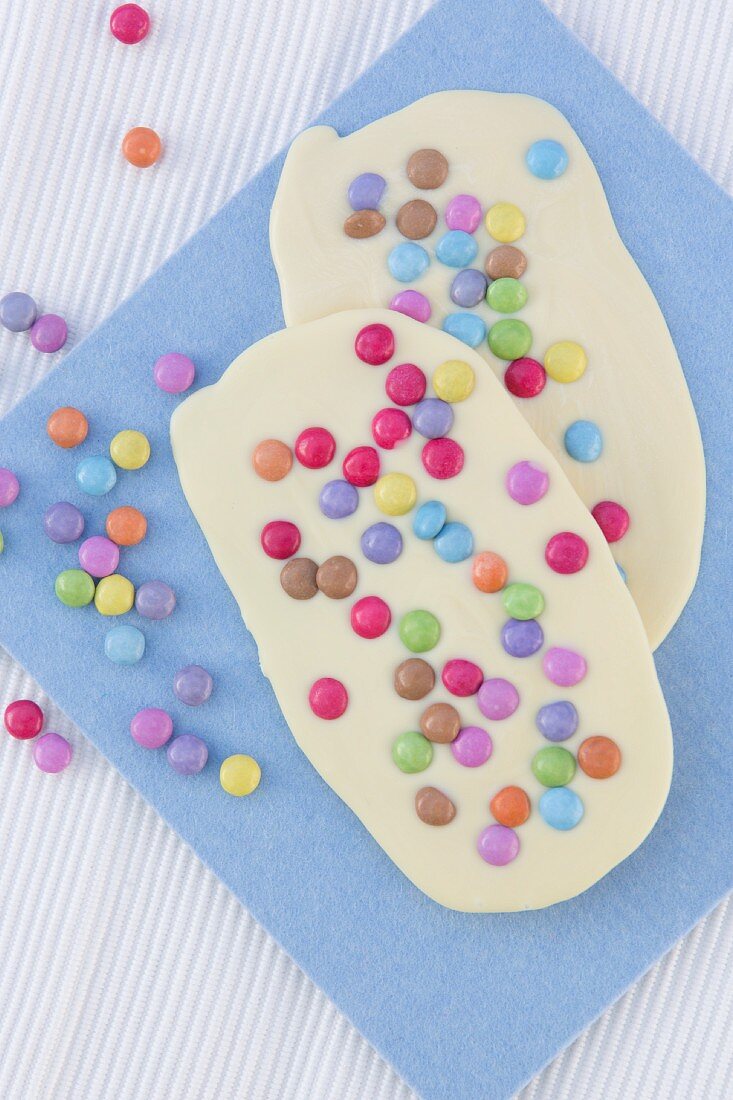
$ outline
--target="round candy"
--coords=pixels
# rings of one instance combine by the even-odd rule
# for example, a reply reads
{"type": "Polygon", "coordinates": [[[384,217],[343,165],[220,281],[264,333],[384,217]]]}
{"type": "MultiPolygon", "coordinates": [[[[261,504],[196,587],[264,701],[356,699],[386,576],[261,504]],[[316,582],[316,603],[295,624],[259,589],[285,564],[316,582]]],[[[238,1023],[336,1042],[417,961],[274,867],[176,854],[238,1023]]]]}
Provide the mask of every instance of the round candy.
{"type": "Polygon", "coordinates": [[[169,394],[176,395],[187,391],[193,383],[195,376],[195,365],[191,359],[180,353],[165,353],[155,361],[153,372],[154,382],[160,390],[169,394]]]}
{"type": "Polygon", "coordinates": [[[506,486],[509,496],[518,503],[524,505],[534,504],[544,497],[549,487],[549,477],[545,469],[537,464],[529,461],[522,461],[511,467],[506,476],[506,486]]]}
{"type": "Polygon", "coordinates": [[[401,555],[403,544],[402,537],[398,529],[391,524],[384,522],[378,522],[365,530],[361,537],[361,549],[367,559],[377,564],[388,564],[393,562],[401,555]]]}
{"type": "Polygon", "coordinates": [[[552,570],[560,574],[572,574],[581,571],[587,562],[589,553],[588,545],[582,537],[571,532],[561,532],[551,537],[545,548],[545,560],[552,570]]]}
{"type": "Polygon", "coordinates": [[[515,279],[505,277],[492,282],[488,288],[486,297],[489,307],[497,312],[504,313],[514,313],[521,309],[526,304],[528,296],[526,288],[521,282],[515,279]]]}
{"type": "Polygon", "coordinates": [[[444,664],[441,676],[443,684],[450,693],[459,697],[468,697],[477,693],[483,681],[483,672],[475,663],[464,659],[451,659],[444,664]]]}
{"type": "Polygon", "coordinates": [[[206,765],[208,758],[208,750],[206,744],[199,738],[190,734],[184,734],[170,741],[166,753],[168,762],[175,772],[181,775],[188,776],[200,773],[206,765]]]}
{"type": "Polygon", "coordinates": [[[348,707],[348,693],[342,682],[330,677],[324,677],[314,682],[309,692],[309,704],[314,715],[324,720],[334,720],[342,716],[348,707]]]}
{"type": "Polygon", "coordinates": [[[471,268],[460,271],[454,278],[450,290],[450,296],[452,301],[463,308],[472,308],[478,305],[484,300],[487,289],[487,279],[483,272],[471,268]]]}
{"type": "Polygon", "coordinates": [[[443,826],[449,824],[455,816],[456,810],[454,803],[442,792],[433,787],[424,787],[419,790],[415,797],[415,807],[417,815],[424,823],[434,826],[443,826]]]}
{"type": "Polygon", "coordinates": [[[173,685],[174,694],[181,702],[188,706],[198,706],[206,702],[211,695],[213,688],[213,679],[210,673],[199,665],[193,664],[184,667],[175,674],[173,685]]]}
{"type": "Polygon", "coordinates": [[[558,786],[547,790],[542,796],[539,803],[540,814],[546,823],[557,830],[566,831],[575,827],[583,817],[584,807],[581,799],[575,792],[562,786],[558,786]]]}
{"type": "Polygon", "coordinates": [[[76,608],[88,605],[95,596],[95,587],[93,579],[85,571],[78,569],[69,569],[59,574],[55,581],[55,593],[60,602],[66,606],[76,608]]]}
{"type": "Polygon", "coordinates": [[[554,742],[561,742],[567,740],[576,732],[579,722],[578,712],[571,702],[563,700],[544,705],[539,710],[535,718],[535,723],[540,733],[548,740],[554,742]]]}
{"type": "Polygon", "coordinates": [[[479,726],[463,726],[455,741],[451,741],[450,750],[458,762],[465,768],[478,768],[489,759],[494,748],[493,741],[487,732],[479,726]]]}
{"type": "Polygon", "coordinates": [[[47,433],[52,441],[58,446],[65,449],[69,449],[79,445],[86,439],[89,427],[87,418],[82,412],[73,407],[60,407],[50,414],[46,426],[47,433]]]}
{"type": "Polygon", "coordinates": [[[463,468],[465,457],[463,449],[455,440],[445,437],[429,439],[422,449],[421,457],[423,465],[427,473],[435,479],[444,480],[457,476],[463,468]]]}
{"type": "Polygon", "coordinates": [[[469,528],[464,524],[457,522],[447,522],[434,540],[434,547],[440,558],[449,563],[456,563],[466,560],[473,553],[473,537],[469,528]]]}
{"type": "Polygon", "coordinates": [[[551,180],[559,177],[564,173],[568,165],[568,155],[564,146],[558,141],[551,139],[541,139],[534,142],[529,148],[525,156],[527,166],[532,174],[538,178],[545,180],[551,180]]]}
{"type": "Polygon", "coordinates": [[[138,5],[133,3],[127,3],[115,8],[110,17],[110,30],[114,37],[123,44],[137,44],[145,38],[150,28],[150,19],[148,13],[138,5]]]}
{"type": "Polygon", "coordinates": [[[378,235],[384,228],[386,224],[386,218],[377,210],[362,210],[354,212],[345,219],[344,226],[344,231],[347,236],[356,239],[367,239],[378,235]]]}
{"type": "Polygon", "coordinates": [[[498,823],[510,828],[515,828],[525,823],[530,815],[530,799],[524,790],[517,786],[507,786],[499,791],[490,801],[490,810],[498,823]]]}
{"type": "Polygon", "coordinates": [[[503,720],[511,716],[516,710],[519,705],[520,699],[517,689],[508,680],[501,678],[486,679],[478,691],[477,700],[479,709],[484,716],[492,720],[503,720]]]}
{"type": "Polygon", "coordinates": [[[395,246],[388,255],[387,265],[392,276],[398,281],[406,283],[414,282],[427,270],[430,264],[430,257],[424,248],[413,241],[405,241],[395,246]]]}
{"type": "Polygon", "coordinates": [[[411,652],[420,653],[425,652],[433,648],[439,641],[441,632],[440,625],[436,617],[427,610],[414,610],[405,614],[399,623],[399,635],[402,642],[411,652]]]}
{"type": "Polygon", "coordinates": [[[413,701],[420,700],[432,691],[435,684],[435,675],[431,666],[421,658],[408,658],[397,667],[394,674],[394,687],[397,694],[402,698],[413,701]]]}
{"type": "Polygon", "coordinates": [[[474,314],[456,312],[447,315],[444,319],[442,325],[443,330],[474,349],[479,346],[486,339],[487,333],[486,325],[482,318],[474,314]]]}
{"type": "Polygon", "coordinates": [[[460,729],[460,718],[455,708],[448,703],[434,703],[427,707],[420,718],[420,727],[423,734],[428,740],[435,743],[446,744],[454,741],[460,729]]]}
{"type": "Polygon", "coordinates": [[[578,763],[584,773],[594,779],[604,779],[613,776],[619,769],[621,762],[621,752],[616,742],[606,736],[593,736],[583,741],[578,750],[578,763]]]}
{"type": "Polygon", "coordinates": [[[490,329],[488,335],[488,344],[494,355],[503,360],[515,360],[525,356],[531,347],[532,335],[530,328],[525,322],[512,318],[505,318],[495,323],[490,329]]]}
{"type": "Polygon", "coordinates": [[[80,461],[76,469],[76,480],[80,489],[89,495],[98,496],[104,495],[113,488],[117,480],[116,470],[111,460],[105,456],[95,455],[84,458],[80,461]]]}
{"type": "Polygon", "coordinates": [[[556,745],[541,748],[534,756],[531,765],[533,773],[539,782],[548,787],[562,787],[567,785],[575,775],[576,763],[574,756],[566,749],[556,745]]]}
{"type": "Polygon", "coordinates": [[[379,478],[374,487],[374,497],[376,505],[382,513],[395,516],[407,514],[414,506],[417,498],[417,491],[415,483],[412,478],[405,474],[399,473],[390,473],[379,478]]]}
{"type": "Polygon", "coordinates": [[[326,483],[322,488],[319,495],[319,506],[321,511],[328,519],[341,519],[353,514],[358,506],[359,498],[357,489],[348,480],[336,479],[326,483]]]}
{"type": "Polygon", "coordinates": [[[390,450],[394,448],[396,444],[408,439],[412,431],[412,425],[409,417],[402,409],[390,407],[378,411],[372,419],[371,428],[373,437],[378,446],[390,450]]]}
{"type": "Polygon", "coordinates": [[[546,383],[546,373],[544,367],[534,359],[526,357],[522,357],[510,363],[505,372],[504,377],[505,386],[514,396],[525,399],[534,397],[541,393],[546,383]]]}
{"type": "Polygon", "coordinates": [[[134,597],[134,587],[129,579],[117,574],[100,579],[94,595],[95,606],[101,615],[114,616],[127,613],[133,607],[134,597]]]}
{"type": "Polygon", "coordinates": [[[139,629],[129,624],[119,624],[109,630],[105,638],[104,646],[105,654],[112,662],[127,666],[135,665],[143,656],[145,649],[145,636],[139,629]]]}
{"type": "Polygon", "coordinates": [[[453,197],[449,202],[445,210],[445,221],[450,230],[462,230],[468,233],[474,233],[481,221],[482,208],[478,199],[471,195],[465,194],[460,194],[453,197]]]}
{"type": "Polygon", "coordinates": [[[458,268],[467,268],[475,258],[478,250],[478,245],[473,236],[461,230],[450,230],[441,237],[436,246],[435,253],[438,260],[447,266],[458,268]]]}
{"type": "Polygon", "coordinates": [[[429,300],[420,292],[411,289],[399,292],[390,301],[389,308],[421,322],[426,323],[430,319],[432,312],[429,300]]]}
{"type": "Polygon", "coordinates": [[[614,543],[620,540],[627,532],[630,521],[629,513],[622,505],[612,501],[600,501],[592,510],[592,514],[602,531],[608,543],[614,543]]]}
{"type": "Polygon", "coordinates": [[[336,555],[323,562],[316,572],[316,582],[320,591],[329,598],[336,599],[342,599],[351,595],[355,589],[358,578],[357,570],[353,562],[345,556],[336,555]]]}
{"type": "Polygon", "coordinates": [[[130,722],[130,730],[133,740],[142,747],[150,749],[160,748],[170,740],[173,730],[173,722],[169,714],[160,708],[148,707],[138,711],[130,722]]]}
{"type": "Polygon", "coordinates": [[[386,181],[382,176],[371,172],[361,174],[354,179],[349,186],[347,194],[349,204],[354,211],[369,210],[375,211],[379,206],[386,190],[386,181]]]}
{"type": "Polygon", "coordinates": [[[493,205],[487,212],[485,220],[486,229],[495,240],[504,243],[511,243],[517,240],[524,234],[526,227],[525,217],[521,211],[516,205],[506,202],[500,202],[493,205]]]}
{"type": "Polygon", "coordinates": [[[542,628],[534,619],[522,620],[511,618],[504,625],[501,632],[501,640],[504,650],[511,656],[517,658],[525,658],[533,655],[544,645],[544,636],[542,628]]]}
{"type": "Polygon", "coordinates": [[[399,406],[411,406],[422,400],[426,391],[427,381],[424,372],[416,365],[409,363],[403,363],[391,369],[387,377],[385,387],[387,395],[393,403],[399,406]]]}
{"type": "Polygon", "coordinates": [[[33,758],[35,763],[40,770],[49,774],[56,774],[62,771],[69,765],[72,755],[72,749],[70,743],[57,733],[50,732],[40,737],[33,747],[33,758]]]}
{"type": "Polygon", "coordinates": [[[10,470],[6,468],[0,468],[0,507],[7,507],[14,503],[18,496],[20,491],[20,484],[16,475],[10,470]]]}
{"type": "Polygon", "coordinates": [[[160,157],[162,150],[162,141],[155,131],[147,127],[133,127],[125,136],[122,143],[122,153],[126,160],[135,167],[144,168],[152,166],[160,157]]]}
{"type": "Polygon", "coordinates": [[[526,270],[527,260],[523,252],[519,249],[509,244],[503,244],[493,249],[488,255],[485,262],[486,275],[493,280],[504,278],[520,278],[526,270]]]}
{"type": "Polygon", "coordinates": [[[356,601],[351,610],[350,619],[352,628],[357,635],[366,639],[374,639],[384,634],[390,626],[391,620],[391,610],[384,600],[376,596],[367,596],[356,601]]]}
{"type": "Polygon", "coordinates": [[[171,615],[176,605],[176,597],[174,591],[165,582],[158,580],[151,580],[143,583],[137,589],[135,599],[135,608],[142,617],[157,621],[165,619],[171,615]]]}
{"type": "Polygon", "coordinates": [[[36,303],[29,295],[23,292],[11,292],[0,299],[0,324],[10,331],[15,332],[27,331],[34,323],[37,313],[36,303]]]}
{"type": "Polygon", "coordinates": [[[318,593],[318,587],[316,579],[318,568],[317,563],[308,558],[292,558],[283,566],[280,576],[280,582],[283,589],[290,597],[299,600],[310,599],[318,593]]]}
{"type": "Polygon", "coordinates": [[[512,862],[519,855],[520,841],[515,831],[500,824],[492,824],[484,829],[479,835],[477,842],[477,849],[482,859],[487,863],[493,866],[504,866],[512,862]]]}
{"type": "Polygon", "coordinates": [[[450,403],[460,402],[468,398],[473,391],[475,383],[475,374],[470,365],[460,360],[447,360],[436,368],[432,376],[432,383],[435,393],[438,398],[450,403]]]}
{"type": "Polygon", "coordinates": [[[236,797],[243,797],[252,793],[259,785],[261,778],[261,771],[260,767],[253,757],[245,754],[235,754],[226,758],[221,764],[219,777],[221,786],[226,793],[236,797]]]}
{"type": "Polygon", "coordinates": [[[566,452],[577,461],[586,463],[596,461],[600,456],[603,450],[603,436],[597,424],[588,420],[578,420],[569,425],[564,434],[564,444],[566,452]]]}
{"type": "Polygon", "coordinates": [[[122,431],[115,435],[110,444],[110,456],[117,466],[126,470],[136,470],[142,468],[150,458],[150,445],[146,436],[138,431],[129,429],[122,431]]]}
{"type": "Polygon", "coordinates": [[[46,535],[53,541],[60,544],[67,544],[75,541],[80,538],[84,530],[85,522],[83,515],[74,505],[68,502],[57,502],[49,507],[44,514],[43,524],[46,535]]]}
{"type": "Polygon", "coordinates": [[[543,658],[543,671],[548,680],[559,686],[573,686],[582,681],[587,673],[587,664],[582,655],[569,649],[560,647],[552,647],[545,654],[543,658]]]}
{"type": "Polygon", "coordinates": [[[66,322],[61,316],[53,314],[43,314],[35,321],[30,331],[30,339],[33,346],[39,351],[45,353],[53,353],[61,349],[66,342],[68,333],[66,322]]]}
{"type": "Polygon", "coordinates": [[[506,563],[501,556],[490,551],[485,551],[475,557],[472,566],[472,579],[475,586],[479,591],[486,593],[494,593],[500,591],[506,583],[508,572],[506,563]]]}
{"type": "Polygon", "coordinates": [[[298,551],[301,541],[300,532],[296,525],[288,521],[271,521],[262,529],[260,540],[262,548],[268,556],[277,560],[284,560],[294,555],[298,551]]]}
{"type": "Polygon", "coordinates": [[[433,756],[433,746],[419,731],[408,731],[397,737],[392,746],[392,759],[399,769],[408,774],[413,774],[425,770],[431,763],[433,756]]]}
{"type": "Polygon", "coordinates": [[[570,341],[560,341],[550,346],[545,354],[544,361],[545,370],[552,379],[561,383],[571,383],[578,380],[585,372],[587,364],[587,357],[583,348],[577,343],[570,341]]]}
{"type": "Polygon", "coordinates": [[[410,157],[407,163],[407,176],[411,183],[419,189],[436,189],[444,183],[448,174],[448,161],[442,153],[432,148],[425,148],[414,152],[410,157]]]}
{"type": "Polygon", "coordinates": [[[413,411],[412,422],[414,430],[424,437],[431,439],[446,436],[453,424],[454,415],[450,404],[437,398],[428,398],[419,402],[413,411]]]}
{"type": "Polygon", "coordinates": [[[16,700],[8,705],[4,712],[4,722],[7,732],[13,737],[19,740],[28,740],[38,735],[42,729],[44,718],[43,711],[37,703],[31,700],[16,700]]]}
{"type": "Polygon", "coordinates": [[[147,530],[147,521],[145,516],[137,509],[131,506],[121,506],[111,511],[106,518],[105,529],[108,537],[120,546],[129,546],[138,545],[145,537],[147,530]]]}
{"type": "Polygon", "coordinates": [[[374,484],[379,476],[380,466],[380,459],[377,451],[372,446],[361,446],[351,450],[346,456],[342,465],[342,471],[346,480],[353,485],[359,487],[366,487],[374,484]]]}
{"type": "Polygon", "coordinates": [[[545,604],[543,595],[535,586],[525,583],[514,582],[504,589],[502,595],[502,603],[505,610],[513,619],[524,621],[537,618],[543,612],[545,604]]]}
{"type": "Polygon", "coordinates": [[[311,469],[319,469],[329,465],[335,455],[336,445],[334,437],[327,429],[320,427],[309,427],[301,432],[296,439],[294,449],[296,458],[305,467],[311,469]]]}
{"type": "Polygon", "coordinates": [[[79,563],[82,569],[97,579],[114,574],[119,564],[120,554],[118,546],[109,539],[102,536],[92,536],[84,541],[80,546],[78,552],[79,563]]]}
{"type": "Polygon", "coordinates": [[[433,206],[425,200],[417,199],[406,202],[399,210],[396,217],[396,225],[401,234],[411,240],[422,240],[431,234],[437,223],[437,214],[433,206]]]}
{"type": "Polygon", "coordinates": [[[421,505],[415,514],[413,521],[413,533],[422,540],[429,540],[435,538],[440,532],[445,524],[447,516],[447,510],[441,502],[433,500],[421,505]]]}
{"type": "Polygon", "coordinates": [[[395,343],[393,331],[386,325],[379,323],[375,323],[366,326],[359,331],[356,337],[354,346],[357,357],[362,361],[370,365],[381,365],[387,362],[395,352],[395,343]]]}

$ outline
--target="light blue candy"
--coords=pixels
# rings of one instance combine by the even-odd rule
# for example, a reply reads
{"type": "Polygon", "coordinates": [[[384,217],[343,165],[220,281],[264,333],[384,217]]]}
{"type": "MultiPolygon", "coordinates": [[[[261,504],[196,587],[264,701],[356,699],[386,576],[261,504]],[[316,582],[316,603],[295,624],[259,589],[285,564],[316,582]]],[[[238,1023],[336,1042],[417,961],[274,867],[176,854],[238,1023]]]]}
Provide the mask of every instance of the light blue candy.
{"type": "Polygon", "coordinates": [[[570,456],[577,461],[587,463],[597,460],[603,451],[603,436],[597,424],[588,420],[577,420],[570,425],[565,432],[564,441],[565,449],[570,456]]]}
{"type": "Polygon", "coordinates": [[[80,461],[76,469],[76,480],[80,489],[89,495],[102,496],[111,490],[116,483],[117,477],[115,467],[111,460],[105,456],[97,455],[85,458],[80,461]]]}
{"type": "Polygon", "coordinates": [[[390,253],[387,261],[390,272],[395,279],[401,282],[408,283],[415,281],[426,271],[430,263],[429,255],[423,247],[413,242],[402,242],[394,247],[390,253]]]}
{"type": "Polygon", "coordinates": [[[476,315],[462,312],[456,312],[446,316],[442,326],[443,330],[475,349],[487,338],[487,327],[482,318],[476,315]]]}
{"type": "Polygon", "coordinates": [[[533,143],[528,150],[525,157],[527,166],[532,174],[538,178],[547,180],[556,179],[564,173],[568,165],[568,155],[564,145],[552,139],[542,139],[533,143]]]}
{"type": "Polygon", "coordinates": [[[623,566],[616,562],[617,569],[621,577],[625,584],[628,584],[628,580],[627,573],[623,566]]]}
{"type": "Polygon", "coordinates": [[[450,230],[439,240],[436,249],[437,259],[447,266],[459,268],[464,268],[469,266],[476,256],[478,249],[477,243],[473,236],[462,230],[450,230]]]}
{"type": "Polygon", "coordinates": [[[446,562],[453,563],[464,561],[473,553],[473,537],[471,532],[465,524],[457,522],[448,522],[434,539],[434,546],[439,556],[446,562]]]}
{"type": "Polygon", "coordinates": [[[540,799],[539,804],[540,813],[546,823],[556,830],[566,831],[575,827],[583,817],[584,807],[582,800],[574,791],[566,787],[555,787],[547,790],[540,799]]]}
{"type": "Polygon", "coordinates": [[[415,514],[413,521],[413,532],[419,538],[425,540],[434,539],[444,527],[447,516],[447,510],[441,502],[432,500],[421,505],[415,514]]]}
{"type": "Polygon", "coordinates": [[[105,638],[105,653],[108,658],[115,663],[128,666],[136,664],[144,655],[145,647],[145,636],[139,629],[129,624],[120,624],[109,630],[105,638]]]}

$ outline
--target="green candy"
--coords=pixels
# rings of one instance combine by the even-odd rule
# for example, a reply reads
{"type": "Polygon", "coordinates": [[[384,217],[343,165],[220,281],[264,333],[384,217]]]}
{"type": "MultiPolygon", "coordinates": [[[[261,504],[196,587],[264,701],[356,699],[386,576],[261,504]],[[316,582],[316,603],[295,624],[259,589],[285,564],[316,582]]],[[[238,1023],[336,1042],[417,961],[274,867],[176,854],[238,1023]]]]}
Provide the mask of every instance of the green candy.
{"type": "Polygon", "coordinates": [[[538,751],[532,759],[532,771],[540,783],[547,787],[557,787],[566,786],[574,777],[576,769],[576,762],[574,756],[568,750],[558,746],[548,746],[538,751]]]}
{"type": "Polygon", "coordinates": [[[80,569],[70,569],[58,574],[55,583],[55,592],[58,599],[66,606],[76,608],[88,605],[94,597],[95,585],[91,576],[86,572],[80,569]]]}
{"type": "Polygon", "coordinates": [[[424,610],[414,610],[404,615],[399,626],[399,636],[405,646],[414,653],[421,653],[432,649],[439,640],[441,631],[439,622],[433,614],[424,610]]]}
{"type": "Polygon", "coordinates": [[[488,288],[486,298],[488,305],[494,310],[501,313],[513,313],[518,311],[526,304],[528,297],[527,289],[519,280],[508,277],[502,277],[491,283],[488,288]]]}
{"type": "Polygon", "coordinates": [[[415,731],[408,731],[397,737],[392,748],[392,759],[400,770],[409,774],[420,772],[426,769],[432,761],[433,755],[433,747],[430,741],[425,738],[422,733],[415,731]]]}
{"type": "Polygon", "coordinates": [[[543,595],[535,586],[525,583],[512,583],[503,590],[502,597],[502,602],[505,610],[510,617],[517,620],[524,621],[537,618],[543,612],[545,604],[543,595]]]}
{"type": "Polygon", "coordinates": [[[532,334],[526,322],[512,318],[499,320],[490,329],[488,335],[488,343],[491,350],[498,358],[508,361],[523,357],[530,349],[532,341],[532,334]]]}

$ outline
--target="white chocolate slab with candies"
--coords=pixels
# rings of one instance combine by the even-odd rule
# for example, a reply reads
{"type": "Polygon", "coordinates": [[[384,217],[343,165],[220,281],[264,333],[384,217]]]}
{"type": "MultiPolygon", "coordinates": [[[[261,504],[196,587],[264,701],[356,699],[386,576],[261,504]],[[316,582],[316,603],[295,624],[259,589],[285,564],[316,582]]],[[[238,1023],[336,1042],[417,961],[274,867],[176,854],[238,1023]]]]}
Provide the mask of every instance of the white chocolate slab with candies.
{"type": "MultiPolygon", "coordinates": [[[[271,681],[292,734],[315,768],[416,886],[442,905],[464,911],[504,911],[543,907],[573,896],[592,885],[641,843],[662,810],[672,774],[672,741],[668,718],[640,618],[598,528],[553,458],[517,411],[481,357],[446,334],[387,310],[345,312],[277,333],[246,350],[217,383],[190,396],[172,416],[171,438],[183,490],[258,647],[262,670],[271,681]],[[428,475],[421,456],[428,441],[416,431],[392,449],[376,447],[371,433],[372,417],[386,406],[385,382],[396,363],[416,363],[430,381],[440,364],[457,359],[474,379],[473,393],[450,405],[455,420],[449,434],[465,452],[462,471],[444,480],[428,475]],[[539,708],[557,700],[571,700],[579,716],[579,730],[561,746],[575,758],[587,737],[607,736],[620,748],[621,766],[610,778],[594,779],[580,768],[566,785],[583,806],[582,820],[565,831],[549,826],[538,808],[547,787],[532,774],[535,753],[550,745],[534,723],[539,708]],[[343,554],[357,566],[357,586],[349,598],[290,598],[279,581],[285,562],[268,556],[261,544],[263,528],[283,520],[297,525],[301,540],[296,554],[319,563],[343,554]],[[425,707],[442,702],[456,706],[462,723],[488,731],[494,751],[479,767],[458,763],[450,744],[432,744],[432,760],[422,772],[407,774],[392,759],[393,744],[404,731],[418,731],[425,707]],[[375,446],[381,477],[398,472],[414,480],[416,505],[398,516],[380,511],[374,486],[359,487],[357,509],[343,519],[329,519],[318,506],[324,484],[341,478],[346,453],[361,445],[375,446]],[[533,656],[512,657],[500,640],[507,619],[503,592],[481,592],[472,581],[473,558],[485,550],[501,555],[508,568],[507,583],[526,582],[541,590],[546,605],[537,617],[545,642],[533,656]],[[253,455],[263,440],[278,439],[291,450],[301,431],[314,426],[329,429],[336,442],[335,456],[324,468],[308,469],[296,459],[282,479],[266,481],[253,468],[253,455]],[[479,709],[476,695],[456,698],[440,682],[443,665],[454,658],[474,662],[488,679],[506,679],[519,691],[519,706],[507,719],[488,719],[479,709]],[[520,849],[506,866],[486,862],[476,847],[482,832],[496,823],[488,804],[506,785],[519,785],[532,803],[528,821],[503,835],[520,849]],[[412,528],[418,506],[430,499],[445,503],[448,521],[466,524],[473,536],[473,552],[458,563],[441,559],[432,540],[416,538],[412,528]],[[574,574],[558,574],[545,561],[545,547],[553,534],[574,531],[589,549],[586,565],[574,574]],[[436,672],[436,687],[416,702],[398,696],[392,681],[396,666],[412,656],[425,660],[436,672]],[[441,625],[436,646],[417,655],[406,648],[398,632],[402,617],[415,609],[428,609],[441,625]],[[403,552],[387,565],[367,560],[359,545],[364,530],[381,521],[399,529],[403,552]],[[380,637],[361,638],[350,625],[353,605],[366,596],[379,596],[391,610],[391,625],[380,637]],[[520,504],[506,491],[507,472],[521,462],[531,462],[549,478],[547,492],[533,504],[520,504]],[[556,686],[544,672],[544,659],[552,647],[566,647],[586,659],[587,673],[575,686],[556,686]],[[346,711],[333,721],[318,717],[308,704],[311,686],[325,676],[340,681],[349,693],[346,711]],[[382,365],[368,365],[355,354],[356,334],[373,325],[389,327],[395,342],[394,354],[382,365]],[[449,798],[457,812],[448,825],[429,825],[416,814],[415,796],[429,786],[449,798]]],[[[332,859],[341,858],[335,835],[332,859]]],[[[403,409],[414,420],[415,405],[403,409]]]]}
{"type": "MultiPolygon", "coordinates": [[[[533,339],[527,355],[543,363],[547,350],[557,342],[572,341],[584,349],[588,365],[577,381],[562,383],[548,376],[540,394],[514,403],[559,462],[589,509],[606,500],[622,505],[630,519],[628,530],[613,546],[613,555],[625,572],[653,649],[663,640],[683,609],[697,577],[705,510],[705,471],[700,435],[686,383],[665,321],[650,289],[617,233],[596,168],[566,119],[548,103],[529,96],[470,91],[436,93],[341,139],[331,127],[310,128],[295,140],[288,155],[271,215],[271,248],[280,280],[286,323],[299,324],[343,309],[389,305],[396,293],[413,288],[428,299],[432,312],[430,323],[442,328],[447,315],[462,312],[481,318],[487,329],[506,317],[485,303],[464,311],[449,298],[450,286],[459,269],[438,262],[435,248],[447,229],[444,217],[448,202],[457,195],[475,195],[482,207],[481,221],[473,234],[478,247],[475,260],[465,265],[483,272],[486,256],[502,242],[488,232],[483,215],[497,202],[516,204],[524,217],[527,229],[511,245],[523,251],[528,265],[519,280],[529,295],[526,304],[509,317],[527,322],[533,339]],[[404,203],[416,198],[429,202],[438,214],[435,230],[417,241],[431,260],[426,271],[413,281],[398,282],[387,267],[391,251],[404,240],[395,220],[404,203]],[[344,222],[353,213],[346,196],[352,181],[362,173],[378,173],[387,183],[378,209],[387,225],[368,239],[353,239],[344,232],[344,222]],[[449,162],[446,180],[434,190],[415,187],[405,171],[410,156],[420,149],[437,149],[449,162]],[[568,167],[556,179],[537,178],[524,160],[532,143],[549,139],[560,143],[567,153],[568,167]],[[566,429],[577,420],[591,420],[600,431],[604,450],[594,461],[578,461],[567,452],[564,441],[566,429]]],[[[485,338],[476,348],[502,380],[509,362],[492,354],[485,338]]]]}

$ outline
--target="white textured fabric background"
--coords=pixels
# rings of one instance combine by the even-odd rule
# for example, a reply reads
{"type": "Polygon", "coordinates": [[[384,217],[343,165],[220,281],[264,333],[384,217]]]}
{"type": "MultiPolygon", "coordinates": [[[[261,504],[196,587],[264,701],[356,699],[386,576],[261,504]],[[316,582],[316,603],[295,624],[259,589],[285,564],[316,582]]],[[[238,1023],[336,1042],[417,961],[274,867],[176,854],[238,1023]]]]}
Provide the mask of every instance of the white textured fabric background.
{"type": "MultiPolygon", "coordinates": [[[[29,745],[0,737],[0,1095],[6,1100],[226,1100],[408,1100],[414,1095],[193,854],[5,655],[0,653],[0,705],[27,695],[43,701],[52,726],[70,737],[76,751],[71,769],[59,777],[43,776],[32,764],[29,745]]],[[[0,0],[0,134],[0,294],[21,287],[68,320],[72,347],[143,280],[279,148],[431,5],[429,0],[235,0],[230,4],[182,0],[149,0],[155,28],[142,46],[122,47],[106,31],[111,3],[93,0],[0,0]],[[129,169],[117,151],[123,133],[136,123],[157,127],[167,147],[162,164],[145,174],[129,169]]],[[[733,907],[726,901],[522,1092],[523,1100],[730,1097],[733,1074],[733,984],[725,980],[733,950],[733,907]]],[[[723,187],[733,192],[733,6],[724,0],[547,0],[551,8],[617,75],[723,187]]],[[[0,412],[21,398],[58,359],[34,353],[26,336],[0,331],[0,412]]]]}

